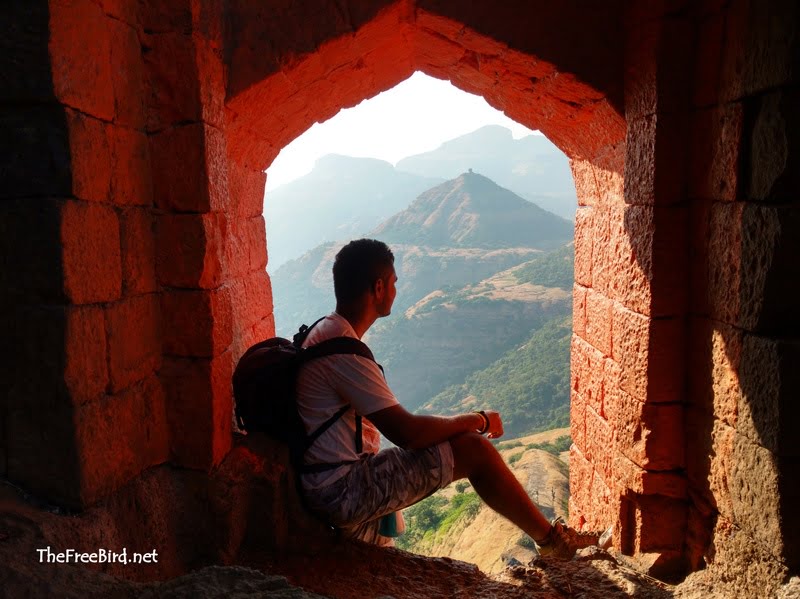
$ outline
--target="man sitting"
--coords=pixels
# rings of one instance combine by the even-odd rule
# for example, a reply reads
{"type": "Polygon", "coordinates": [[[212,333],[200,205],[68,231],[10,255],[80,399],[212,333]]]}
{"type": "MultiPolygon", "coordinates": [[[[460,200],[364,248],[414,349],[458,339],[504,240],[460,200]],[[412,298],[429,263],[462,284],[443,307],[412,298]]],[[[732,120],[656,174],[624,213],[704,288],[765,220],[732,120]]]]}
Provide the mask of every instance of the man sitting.
{"type": "MultiPolygon", "coordinates": [[[[308,506],[353,538],[387,546],[392,540],[378,533],[381,518],[414,504],[458,479],[466,478],[487,505],[511,521],[536,541],[540,553],[570,558],[577,548],[596,543],[597,538],[575,532],[561,521],[548,522],[529,497],[489,440],[503,436],[503,426],[500,414],[491,410],[448,417],[411,414],[400,404],[388,386],[379,366],[370,359],[345,353],[316,359],[302,367],[297,384],[297,407],[306,430],[309,434],[345,406],[353,406],[317,439],[304,456],[306,470],[301,481],[308,506]],[[380,432],[397,447],[380,451],[380,432]],[[359,451],[359,440],[363,438],[363,448],[359,451]]],[[[337,253],[333,268],[336,310],[312,328],[303,346],[308,347],[333,337],[345,336],[360,339],[377,319],[389,315],[396,295],[396,275],[392,251],[381,241],[365,239],[350,242],[337,253]]]]}

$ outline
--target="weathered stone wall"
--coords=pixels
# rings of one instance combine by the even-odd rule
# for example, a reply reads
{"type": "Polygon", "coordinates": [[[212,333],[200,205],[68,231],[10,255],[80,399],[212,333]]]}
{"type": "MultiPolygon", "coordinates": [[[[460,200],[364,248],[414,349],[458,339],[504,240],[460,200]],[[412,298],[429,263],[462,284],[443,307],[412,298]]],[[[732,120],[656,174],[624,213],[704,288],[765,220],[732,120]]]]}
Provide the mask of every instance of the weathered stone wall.
{"type": "Polygon", "coordinates": [[[719,7],[712,4],[698,15],[691,104],[688,195],[690,199],[692,299],[688,349],[687,462],[690,503],[688,518],[687,554],[694,569],[708,561],[731,572],[743,564],[749,564],[752,579],[766,579],[777,571],[774,558],[784,559],[795,572],[800,564],[800,520],[795,509],[800,492],[797,471],[800,442],[789,424],[797,421],[800,316],[796,309],[800,222],[800,208],[797,203],[800,131],[797,114],[798,32],[798,6],[791,2],[754,2],[741,0],[719,7]]]}
{"type": "Polygon", "coordinates": [[[8,5],[3,21],[10,48],[3,71],[8,80],[3,92],[8,181],[3,191],[3,236],[9,267],[3,269],[6,338],[18,349],[4,370],[9,392],[3,394],[0,461],[3,474],[32,490],[69,505],[85,506],[108,494],[150,466],[167,461],[198,469],[218,464],[230,448],[232,309],[235,301],[257,310],[258,322],[269,321],[269,290],[243,298],[242,263],[253,278],[266,279],[263,217],[241,224],[235,219],[228,184],[224,128],[224,85],[219,7],[206,2],[97,2],[90,0],[55,0],[8,5]]]}
{"type": "Polygon", "coordinates": [[[4,154],[12,159],[4,164],[2,218],[7,268],[3,267],[3,321],[10,357],[3,379],[7,386],[3,396],[3,474],[33,490],[72,505],[86,504],[112,491],[150,465],[167,459],[164,397],[156,373],[162,362],[152,214],[153,200],[137,10],[124,3],[102,7],[90,1],[35,3],[8,3],[3,9],[4,41],[11,47],[3,53],[4,154]]]}
{"type": "Polygon", "coordinates": [[[163,365],[159,374],[167,399],[171,462],[201,470],[219,463],[230,447],[230,379],[233,367],[231,321],[232,299],[231,251],[238,246],[228,241],[231,200],[227,173],[223,102],[224,72],[222,60],[220,18],[213,3],[182,0],[174,2],[145,2],[142,9],[144,35],[142,39],[148,97],[147,122],[153,168],[155,208],[156,273],[162,291],[161,304],[163,365]]]}
{"type": "Polygon", "coordinates": [[[575,525],[615,526],[615,545],[658,573],[713,564],[732,579],[748,579],[753,586],[780,581],[785,564],[797,570],[797,518],[789,508],[798,495],[796,478],[790,474],[797,463],[797,445],[786,426],[796,414],[789,398],[797,394],[797,315],[791,305],[798,285],[789,270],[800,251],[797,240],[797,121],[787,106],[796,105],[797,9],[786,2],[760,3],[741,1],[722,7],[714,3],[631,4],[626,21],[625,112],[628,128],[623,191],[577,160],[572,162],[580,203],[576,223],[575,333],[572,349],[572,394],[571,519],[575,525]]]}
{"type": "Polygon", "coordinates": [[[797,8],[790,0],[713,2],[606,2],[462,3],[445,0],[325,2],[310,9],[288,4],[201,0],[37,0],[4,5],[0,33],[11,50],[0,56],[4,188],[0,192],[2,331],[14,352],[2,365],[0,474],[55,501],[84,508],[163,461],[205,471],[219,464],[231,448],[231,369],[247,345],[274,332],[262,209],[266,166],[301,131],[421,70],[481,96],[523,124],[543,131],[570,156],[580,205],[577,216],[572,371],[571,521],[591,528],[615,525],[615,546],[663,573],[712,561],[767,574],[798,563],[798,517],[788,510],[799,494],[794,476],[799,444],[789,435],[797,392],[800,321],[794,308],[798,221],[797,8]]]}
{"type": "Polygon", "coordinates": [[[627,126],[624,178],[582,161],[571,162],[580,204],[576,219],[576,255],[572,357],[572,429],[570,521],[598,529],[614,526],[614,545],[625,553],[636,554],[652,572],[667,574],[681,571],[687,512],[683,422],[685,393],[684,354],[688,278],[686,271],[688,254],[685,158],[680,149],[685,140],[689,78],[686,74],[691,46],[691,27],[688,17],[662,16],[655,6],[632,5],[626,14],[624,95],[627,126]]]}

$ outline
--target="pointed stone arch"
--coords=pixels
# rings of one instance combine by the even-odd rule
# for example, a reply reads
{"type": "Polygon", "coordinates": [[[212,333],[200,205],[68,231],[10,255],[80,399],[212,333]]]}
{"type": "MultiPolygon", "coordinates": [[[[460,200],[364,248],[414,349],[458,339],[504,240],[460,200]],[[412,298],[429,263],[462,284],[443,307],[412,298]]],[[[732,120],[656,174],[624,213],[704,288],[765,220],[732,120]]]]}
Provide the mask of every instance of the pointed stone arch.
{"type": "MultiPolygon", "coordinates": [[[[327,120],[342,108],[351,107],[403,81],[416,70],[449,81],[462,90],[484,97],[490,104],[526,126],[542,131],[571,158],[588,159],[614,148],[624,147],[625,125],[620,98],[622,78],[619,41],[610,45],[608,29],[596,41],[603,50],[592,58],[608,74],[618,69],[600,88],[589,82],[595,65],[583,63],[579,72],[566,71],[558,61],[577,64],[566,38],[554,58],[545,59],[533,52],[537,41],[528,39],[520,48],[476,30],[453,17],[439,15],[407,2],[394,2],[382,8],[364,24],[347,33],[333,32],[312,52],[304,53],[301,47],[272,48],[270,55],[248,38],[257,36],[247,27],[234,31],[226,101],[228,152],[231,159],[246,166],[265,169],[283,146],[316,122],[327,120]]],[[[564,32],[575,38],[589,36],[590,32],[575,26],[564,32]]],[[[259,10],[240,19],[251,24],[258,21],[259,10]]],[[[542,15],[558,20],[562,14],[542,15]]],[[[621,174],[622,162],[615,165],[621,174]]]]}

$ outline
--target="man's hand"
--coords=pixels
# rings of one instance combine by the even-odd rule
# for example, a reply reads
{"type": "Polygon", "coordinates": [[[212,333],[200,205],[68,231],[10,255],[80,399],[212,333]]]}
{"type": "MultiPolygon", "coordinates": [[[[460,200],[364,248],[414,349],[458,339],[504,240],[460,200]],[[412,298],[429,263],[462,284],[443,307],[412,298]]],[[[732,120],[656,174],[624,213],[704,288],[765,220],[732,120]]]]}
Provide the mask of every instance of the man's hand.
{"type": "MultiPolygon", "coordinates": [[[[457,416],[440,416],[418,415],[410,413],[399,404],[365,415],[388,440],[400,447],[410,450],[429,447],[461,434],[479,431],[483,423],[482,417],[475,413],[461,414],[457,416]]],[[[486,415],[489,419],[489,426],[486,432],[492,440],[503,435],[503,426],[499,413],[494,411],[485,411],[486,415]]]]}
{"type": "Polygon", "coordinates": [[[502,436],[504,432],[502,421],[499,413],[495,411],[487,410],[484,412],[489,419],[489,426],[486,432],[489,439],[496,439],[502,436]]]}

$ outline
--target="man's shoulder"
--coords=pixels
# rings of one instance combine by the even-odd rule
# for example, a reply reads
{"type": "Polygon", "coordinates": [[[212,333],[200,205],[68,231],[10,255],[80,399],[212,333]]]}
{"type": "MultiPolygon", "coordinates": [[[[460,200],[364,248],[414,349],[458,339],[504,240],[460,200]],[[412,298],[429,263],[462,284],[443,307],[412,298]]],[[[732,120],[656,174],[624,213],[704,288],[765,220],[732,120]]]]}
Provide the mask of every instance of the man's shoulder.
{"type": "Polygon", "coordinates": [[[310,360],[303,368],[305,370],[310,367],[314,370],[326,371],[332,369],[340,374],[360,378],[364,376],[374,376],[373,369],[380,369],[370,349],[356,334],[351,324],[342,316],[334,312],[319,322],[311,331],[303,344],[303,348],[309,348],[331,340],[344,337],[352,340],[352,344],[348,343],[319,359],[310,360]],[[352,347],[359,344],[364,347],[352,347]]]}
{"type": "Polygon", "coordinates": [[[343,317],[334,312],[323,319],[310,331],[303,345],[305,347],[309,347],[317,344],[332,338],[343,337],[358,338],[349,322],[343,317]]]}

